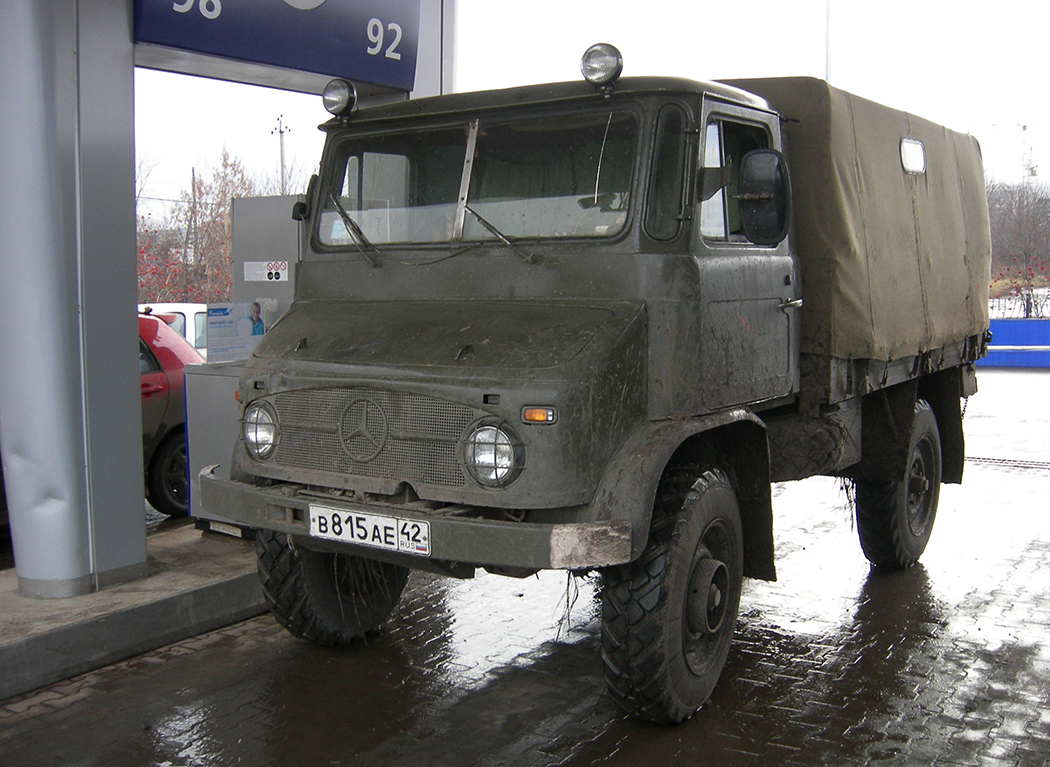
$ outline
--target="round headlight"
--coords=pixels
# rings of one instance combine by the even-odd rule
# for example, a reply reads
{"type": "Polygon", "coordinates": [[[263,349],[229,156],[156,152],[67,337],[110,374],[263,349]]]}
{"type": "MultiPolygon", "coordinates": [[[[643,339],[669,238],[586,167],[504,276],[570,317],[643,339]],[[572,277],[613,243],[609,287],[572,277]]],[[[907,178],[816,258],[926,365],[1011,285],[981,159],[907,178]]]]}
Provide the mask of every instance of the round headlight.
{"type": "Polygon", "coordinates": [[[614,46],[603,42],[589,47],[581,59],[581,71],[586,80],[596,86],[603,87],[611,86],[621,74],[623,67],[623,60],[619,50],[614,46]]]}
{"type": "Polygon", "coordinates": [[[466,441],[465,448],[466,466],[476,481],[484,486],[493,487],[503,486],[513,481],[519,475],[524,463],[524,447],[514,432],[505,425],[483,424],[474,429],[466,441]]]}
{"type": "Polygon", "coordinates": [[[357,100],[356,88],[351,82],[341,79],[334,79],[327,84],[323,90],[322,97],[325,109],[335,116],[344,116],[350,113],[355,107],[357,100]]]}
{"type": "Polygon", "coordinates": [[[242,436],[248,452],[255,458],[259,460],[265,460],[272,456],[279,438],[279,428],[275,411],[268,403],[258,401],[249,404],[244,413],[242,421],[242,436]]]}

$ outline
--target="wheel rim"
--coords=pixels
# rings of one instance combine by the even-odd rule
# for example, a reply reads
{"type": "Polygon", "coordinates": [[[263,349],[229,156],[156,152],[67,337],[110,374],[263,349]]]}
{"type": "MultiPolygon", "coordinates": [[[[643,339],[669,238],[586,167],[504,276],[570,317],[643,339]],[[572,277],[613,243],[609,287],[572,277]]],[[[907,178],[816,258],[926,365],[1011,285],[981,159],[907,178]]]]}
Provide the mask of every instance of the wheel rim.
{"type": "Polygon", "coordinates": [[[725,631],[732,623],[728,618],[733,596],[730,592],[731,576],[725,561],[732,561],[733,536],[724,520],[716,520],[706,530],[694,555],[690,575],[683,620],[683,640],[686,660],[693,674],[704,675],[720,660],[725,631]]]}
{"type": "Polygon", "coordinates": [[[694,567],[686,609],[687,625],[690,632],[694,635],[717,633],[725,617],[728,594],[728,568],[720,561],[710,558],[701,558],[694,567]]]}
{"type": "Polygon", "coordinates": [[[907,503],[907,520],[909,528],[914,536],[922,536],[929,524],[932,510],[932,493],[935,456],[933,443],[925,436],[916,446],[906,481],[907,503]]]}
{"type": "Polygon", "coordinates": [[[165,487],[172,501],[179,504],[185,504],[187,487],[185,447],[174,451],[165,468],[164,474],[165,480],[165,487]]]}

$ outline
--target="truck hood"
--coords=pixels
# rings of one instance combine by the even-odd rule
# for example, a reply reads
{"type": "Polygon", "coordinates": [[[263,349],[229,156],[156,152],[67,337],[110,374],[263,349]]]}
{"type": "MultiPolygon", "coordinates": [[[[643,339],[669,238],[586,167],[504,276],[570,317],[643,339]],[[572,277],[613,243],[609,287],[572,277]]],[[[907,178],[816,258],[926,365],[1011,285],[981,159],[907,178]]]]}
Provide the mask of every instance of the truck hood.
{"type": "Polygon", "coordinates": [[[612,344],[644,309],[644,301],[547,302],[543,301],[336,301],[297,301],[256,346],[253,356],[257,361],[276,360],[395,367],[517,370],[557,368],[580,356],[596,336],[605,336],[612,344]]]}

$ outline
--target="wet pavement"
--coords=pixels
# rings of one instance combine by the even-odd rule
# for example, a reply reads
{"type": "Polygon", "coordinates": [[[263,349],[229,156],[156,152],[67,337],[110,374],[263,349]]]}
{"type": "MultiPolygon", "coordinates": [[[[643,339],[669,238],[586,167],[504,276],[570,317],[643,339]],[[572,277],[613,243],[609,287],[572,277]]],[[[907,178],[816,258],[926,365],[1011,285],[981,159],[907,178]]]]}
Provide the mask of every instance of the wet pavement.
{"type": "Polygon", "coordinates": [[[483,574],[471,582],[414,574],[399,607],[380,636],[345,650],[324,650],[290,637],[267,615],[243,622],[0,703],[0,765],[437,765],[1050,765],[1050,420],[1050,374],[981,373],[982,395],[971,400],[965,421],[970,455],[963,486],[944,486],[934,535],[920,565],[898,574],[872,573],[860,551],[845,495],[836,480],[821,478],[774,486],[778,583],[746,582],[734,645],[714,697],[693,719],[677,727],[648,726],[622,717],[605,691],[599,662],[598,576],[575,578],[554,571],[520,581],[483,574]]]}

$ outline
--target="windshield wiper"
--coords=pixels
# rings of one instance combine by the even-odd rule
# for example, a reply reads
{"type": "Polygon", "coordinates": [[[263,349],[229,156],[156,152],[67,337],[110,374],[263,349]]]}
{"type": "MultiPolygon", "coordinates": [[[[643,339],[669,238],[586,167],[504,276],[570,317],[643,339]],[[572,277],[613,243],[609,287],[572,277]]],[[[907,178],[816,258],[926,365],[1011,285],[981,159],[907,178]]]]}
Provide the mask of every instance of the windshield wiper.
{"type": "Polygon", "coordinates": [[[367,239],[358,223],[347,212],[334,193],[329,195],[340,217],[359,251],[370,263],[374,267],[382,267],[382,262],[378,256],[382,254],[380,250],[367,239]],[[371,249],[375,254],[367,252],[365,248],[371,249]]]}
{"type": "Polygon", "coordinates": [[[468,205],[464,205],[464,210],[469,213],[488,231],[523,260],[528,263],[535,263],[536,260],[533,254],[526,254],[492,224],[485,219],[468,205]]]}
{"type": "Polygon", "coordinates": [[[461,242],[464,230],[466,206],[471,178],[473,163],[475,157],[479,123],[478,118],[469,122],[466,144],[464,161],[461,173],[461,180],[453,229],[452,242],[457,243],[461,242]]]}
{"type": "Polygon", "coordinates": [[[528,263],[535,263],[537,259],[531,254],[526,254],[492,224],[485,219],[467,204],[473,166],[477,148],[477,140],[479,132],[479,119],[473,119],[469,124],[467,133],[466,150],[461,175],[461,180],[451,242],[456,243],[462,242],[465,225],[465,214],[469,212],[484,228],[519,257],[528,263]]]}

